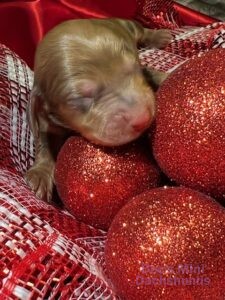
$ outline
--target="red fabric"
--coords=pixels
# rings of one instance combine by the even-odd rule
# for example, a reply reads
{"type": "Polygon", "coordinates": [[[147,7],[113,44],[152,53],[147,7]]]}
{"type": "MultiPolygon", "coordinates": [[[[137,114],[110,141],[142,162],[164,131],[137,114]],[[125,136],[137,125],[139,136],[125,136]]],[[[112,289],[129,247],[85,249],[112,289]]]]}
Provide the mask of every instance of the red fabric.
{"type": "Polygon", "coordinates": [[[174,4],[174,8],[177,12],[179,14],[182,25],[191,26],[203,26],[208,25],[214,22],[219,21],[215,19],[206,15],[199,13],[201,12],[194,11],[191,9],[176,3],[174,4]]]}
{"type": "MultiPolygon", "coordinates": [[[[34,54],[37,44],[46,32],[59,23],[67,19],[96,17],[94,18],[114,17],[129,18],[127,19],[137,18],[146,25],[156,24],[161,23],[168,27],[168,22],[163,22],[162,14],[168,13],[168,16],[174,8],[178,11],[181,17],[180,24],[193,25],[203,25],[211,23],[215,20],[174,3],[170,0],[92,0],[25,0],[27,1],[14,0],[2,1],[0,4],[0,43],[4,44],[14,51],[32,67],[33,65],[34,54]]],[[[176,16],[176,12],[174,12],[172,17],[176,16]]]]}
{"type": "Polygon", "coordinates": [[[92,17],[99,18],[109,17],[109,16],[125,18],[130,18],[134,17],[136,10],[136,0],[76,0],[40,0],[20,1],[1,1],[0,8],[0,42],[6,45],[18,54],[32,67],[33,63],[33,56],[37,44],[47,31],[57,24],[67,19],[80,18],[88,18],[92,17]]]}

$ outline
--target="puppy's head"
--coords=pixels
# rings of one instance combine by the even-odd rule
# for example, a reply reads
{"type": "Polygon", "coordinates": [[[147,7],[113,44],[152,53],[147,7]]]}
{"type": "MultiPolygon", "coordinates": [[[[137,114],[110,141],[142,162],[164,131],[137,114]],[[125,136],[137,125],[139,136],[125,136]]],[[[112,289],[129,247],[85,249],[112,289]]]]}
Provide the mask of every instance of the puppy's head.
{"type": "Polygon", "coordinates": [[[90,63],[83,64],[81,70],[76,69],[78,76],[70,78],[67,82],[66,87],[64,87],[65,93],[63,97],[63,101],[59,101],[56,110],[55,117],[60,123],[69,128],[78,132],[89,140],[100,145],[115,146],[127,143],[139,137],[150,125],[153,119],[155,110],[155,99],[153,91],[148,85],[144,78],[137,58],[128,55],[123,56],[110,58],[104,62],[104,59],[90,63]]]}

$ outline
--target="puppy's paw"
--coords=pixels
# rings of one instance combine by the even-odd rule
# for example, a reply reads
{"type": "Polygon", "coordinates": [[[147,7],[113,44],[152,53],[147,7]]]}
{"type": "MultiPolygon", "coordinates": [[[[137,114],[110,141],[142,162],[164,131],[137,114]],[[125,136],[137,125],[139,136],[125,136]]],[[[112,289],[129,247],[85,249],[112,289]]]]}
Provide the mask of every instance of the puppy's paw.
{"type": "Polygon", "coordinates": [[[36,166],[38,167],[33,167],[28,170],[25,175],[25,179],[27,183],[34,192],[38,198],[39,198],[49,203],[50,203],[52,198],[53,182],[52,170],[47,170],[41,167],[36,166]]]}
{"type": "Polygon", "coordinates": [[[172,41],[173,37],[170,31],[171,30],[163,29],[158,29],[160,30],[155,30],[155,32],[153,34],[152,41],[152,45],[153,43],[154,47],[159,48],[159,49],[164,48],[172,41]]]}

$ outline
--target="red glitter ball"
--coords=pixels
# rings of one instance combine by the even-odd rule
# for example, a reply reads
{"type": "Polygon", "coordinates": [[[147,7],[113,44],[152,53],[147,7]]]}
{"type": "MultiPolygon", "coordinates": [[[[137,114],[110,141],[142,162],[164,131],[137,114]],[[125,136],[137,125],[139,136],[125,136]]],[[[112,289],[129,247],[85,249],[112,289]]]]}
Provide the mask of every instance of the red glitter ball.
{"type": "Polygon", "coordinates": [[[199,299],[210,300],[220,300],[225,299],[225,282],[224,278],[225,262],[225,248],[224,244],[225,234],[225,209],[210,197],[196,191],[186,188],[176,187],[164,188],[147,191],[128,202],[118,213],[114,219],[108,232],[105,250],[106,268],[106,273],[119,296],[123,299],[130,300],[140,299],[145,300],[195,300],[199,299]]]}
{"type": "Polygon", "coordinates": [[[140,141],[122,147],[110,148],[96,146],[79,137],[71,137],[63,146],[58,156],[56,166],[55,179],[58,192],[63,202],[68,209],[77,219],[86,223],[105,230],[108,228],[112,220],[121,207],[132,197],[140,193],[149,188],[158,186],[160,181],[160,174],[159,170],[153,162],[149,154],[149,147],[140,141]]]}
{"type": "Polygon", "coordinates": [[[177,69],[164,83],[161,87],[157,95],[158,108],[157,113],[155,133],[153,139],[153,147],[154,155],[161,168],[170,178],[178,183],[204,192],[218,198],[225,199],[225,58],[225,49],[219,49],[213,50],[201,56],[190,60],[177,69]]]}

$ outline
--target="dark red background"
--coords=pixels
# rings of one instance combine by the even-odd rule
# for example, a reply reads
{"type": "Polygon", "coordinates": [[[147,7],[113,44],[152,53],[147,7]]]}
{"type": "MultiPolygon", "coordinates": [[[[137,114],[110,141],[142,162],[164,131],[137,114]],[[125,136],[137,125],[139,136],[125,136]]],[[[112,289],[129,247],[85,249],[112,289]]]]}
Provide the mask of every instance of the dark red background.
{"type": "MultiPolygon", "coordinates": [[[[57,24],[67,19],[96,17],[101,18],[113,16],[114,17],[129,18],[131,19],[136,17],[138,12],[140,16],[140,7],[144,7],[148,6],[154,7],[160,2],[162,6],[162,1],[158,0],[100,0],[56,0],[4,1],[4,0],[0,2],[0,43],[4,44],[13,50],[18,54],[32,67],[34,54],[37,44],[47,31],[57,24]]],[[[175,4],[174,6],[179,13],[180,14],[182,23],[193,25],[204,25],[212,22],[212,19],[194,12],[179,5],[175,4]]],[[[163,1],[164,7],[168,1],[163,1]]]]}

